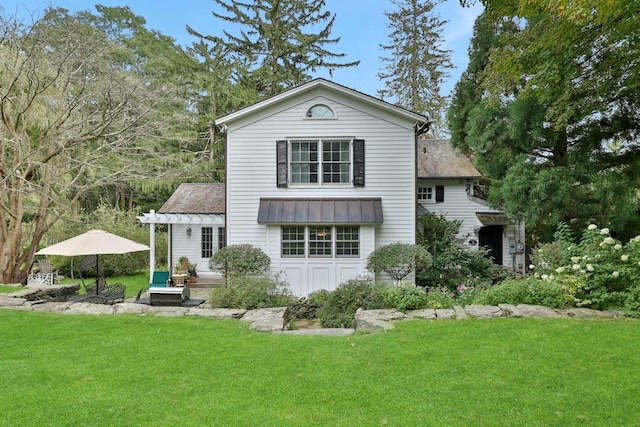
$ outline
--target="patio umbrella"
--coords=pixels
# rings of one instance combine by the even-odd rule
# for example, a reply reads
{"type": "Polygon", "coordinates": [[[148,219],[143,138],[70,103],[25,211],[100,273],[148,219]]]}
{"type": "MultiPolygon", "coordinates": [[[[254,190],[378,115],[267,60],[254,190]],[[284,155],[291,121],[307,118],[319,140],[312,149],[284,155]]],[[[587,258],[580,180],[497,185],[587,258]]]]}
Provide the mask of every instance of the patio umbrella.
{"type": "MultiPolygon", "coordinates": [[[[111,233],[101,230],[91,230],[84,233],[40,250],[36,254],[41,255],[81,256],[86,255],[96,255],[96,271],[99,278],[99,255],[104,254],[122,254],[140,251],[150,250],[150,247],[111,233]]],[[[98,293],[98,286],[96,286],[96,293],[98,293]]]]}

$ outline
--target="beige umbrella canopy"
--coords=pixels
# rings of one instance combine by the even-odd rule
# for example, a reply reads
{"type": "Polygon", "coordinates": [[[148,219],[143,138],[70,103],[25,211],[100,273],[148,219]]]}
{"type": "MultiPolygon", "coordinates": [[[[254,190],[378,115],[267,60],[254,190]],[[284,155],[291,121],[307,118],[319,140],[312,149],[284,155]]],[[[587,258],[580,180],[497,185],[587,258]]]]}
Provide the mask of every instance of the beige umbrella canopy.
{"type": "Polygon", "coordinates": [[[88,255],[111,254],[121,254],[140,251],[151,250],[148,246],[102,230],[91,230],[43,249],[35,253],[39,255],[51,255],[74,256],[88,255]]]}
{"type": "MultiPolygon", "coordinates": [[[[54,255],[71,256],[96,255],[97,260],[99,254],[122,254],[140,251],[150,250],[150,247],[108,232],[101,230],[91,230],[82,234],[63,241],[38,251],[36,255],[54,255]]],[[[99,263],[96,269],[99,270],[99,263]]]]}

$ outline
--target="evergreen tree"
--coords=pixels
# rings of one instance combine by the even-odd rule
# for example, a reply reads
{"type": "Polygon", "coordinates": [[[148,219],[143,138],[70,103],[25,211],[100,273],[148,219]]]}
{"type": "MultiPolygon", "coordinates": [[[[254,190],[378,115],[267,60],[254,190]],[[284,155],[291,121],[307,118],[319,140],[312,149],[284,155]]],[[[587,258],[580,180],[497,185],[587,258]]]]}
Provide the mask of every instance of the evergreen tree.
{"type": "Polygon", "coordinates": [[[449,113],[454,144],[471,152],[480,170],[495,181],[490,193],[490,203],[501,206],[511,217],[524,219],[533,236],[544,240],[549,239],[559,222],[567,222],[576,227],[585,227],[590,222],[609,227],[620,237],[631,237],[639,233],[638,213],[640,208],[640,147],[638,143],[640,100],[640,67],[636,67],[640,49],[640,40],[637,29],[640,24],[640,6],[637,2],[621,0],[613,3],[602,0],[591,2],[589,7],[564,1],[547,2],[536,0],[525,4],[502,1],[487,1],[487,16],[479,18],[472,46],[470,66],[457,86],[453,105],[449,113]],[[504,31],[505,23],[510,23],[510,31],[504,31]]]}
{"type": "Polygon", "coordinates": [[[391,55],[379,58],[387,65],[377,76],[384,81],[386,89],[378,91],[383,98],[393,98],[397,105],[428,116],[432,120],[431,131],[435,136],[440,136],[444,129],[443,120],[448,100],[440,94],[440,86],[448,75],[446,70],[452,68],[449,51],[442,48],[442,32],[445,22],[434,11],[435,3],[430,0],[391,0],[397,8],[394,12],[384,12],[389,21],[388,26],[391,30],[389,37],[389,44],[379,46],[391,55]]]}
{"type": "Polygon", "coordinates": [[[324,46],[338,43],[341,38],[330,38],[335,16],[324,9],[325,0],[298,0],[294,1],[276,0],[256,0],[252,2],[244,2],[236,0],[215,0],[217,4],[223,8],[226,14],[213,12],[215,17],[224,21],[242,25],[243,29],[238,36],[224,30],[224,40],[220,39],[226,50],[236,62],[244,64],[249,73],[241,83],[247,84],[247,76],[260,97],[265,98],[277,94],[290,87],[298,85],[310,79],[310,73],[322,68],[332,70],[339,68],[356,66],[359,62],[338,62],[347,55],[329,51],[324,46]]]}

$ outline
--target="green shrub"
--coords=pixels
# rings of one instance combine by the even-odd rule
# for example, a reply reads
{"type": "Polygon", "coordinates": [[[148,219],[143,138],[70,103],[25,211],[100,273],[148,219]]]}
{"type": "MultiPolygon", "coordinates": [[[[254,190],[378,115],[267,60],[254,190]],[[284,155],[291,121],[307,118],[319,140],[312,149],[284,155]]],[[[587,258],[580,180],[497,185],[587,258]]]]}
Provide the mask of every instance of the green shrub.
{"type": "Polygon", "coordinates": [[[316,319],[318,316],[318,312],[323,305],[318,302],[312,302],[305,298],[301,298],[293,301],[288,305],[289,311],[289,317],[292,319],[316,319]]]}
{"type": "Polygon", "coordinates": [[[366,279],[353,279],[342,284],[329,294],[325,304],[318,311],[318,317],[323,327],[332,328],[353,328],[355,325],[354,315],[358,308],[363,307],[370,307],[369,302],[373,294],[373,289],[376,285],[373,281],[366,279]]]}
{"type": "Polygon", "coordinates": [[[369,255],[367,263],[367,269],[376,273],[383,272],[387,274],[397,282],[400,281],[415,271],[418,266],[427,266],[431,264],[431,256],[422,246],[398,242],[378,248],[369,255]]]}
{"type": "Polygon", "coordinates": [[[630,287],[628,291],[625,293],[622,307],[624,308],[625,314],[634,317],[638,317],[640,314],[640,284],[637,283],[630,287]]]}
{"type": "Polygon", "coordinates": [[[503,303],[514,304],[524,304],[541,305],[554,308],[564,308],[575,303],[571,289],[575,289],[579,288],[583,285],[578,278],[574,278],[564,281],[552,281],[539,279],[531,277],[526,279],[512,279],[491,287],[477,295],[474,302],[479,304],[496,305],[503,303]]]}
{"type": "Polygon", "coordinates": [[[267,271],[270,265],[271,260],[260,248],[247,244],[237,244],[228,246],[216,251],[210,259],[209,264],[211,269],[222,273],[227,277],[259,275],[267,271]]]}
{"type": "Polygon", "coordinates": [[[426,293],[426,301],[425,308],[437,309],[446,308],[452,308],[456,303],[454,297],[454,293],[450,291],[446,288],[435,288],[429,289],[426,293]]]}
{"type": "Polygon", "coordinates": [[[382,285],[374,289],[374,295],[379,294],[382,298],[372,298],[373,305],[372,309],[379,308],[394,308],[400,311],[405,311],[423,308],[427,307],[428,297],[423,288],[418,287],[411,283],[401,283],[398,285],[382,285]]]}
{"type": "Polygon", "coordinates": [[[587,227],[578,241],[574,241],[570,229],[564,224],[560,224],[556,233],[554,242],[540,246],[534,253],[531,267],[535,276],[545,281],[556,282],[567,277],[577,277],[584,281],[584,285],[576,288],[573,296],[577,305],[598,309],[622,308],[629,297],[633,300],[632,286],[640,282],[640,236],[633,238],[626,245],[612,237],[608,228],[599,229],[594,223],[587,227]]]}
{"type": "Polygon", "coordinates": [[[416,270],[416,283],[420,286],[428,289],[439,288],[445,288],[455,293],[459,287],[470,288],[485,287],[503,280],[514,277],[514,273],[502,266],[494,263],[487,257],[485,248],[471,249],[458,236],[462,220],[448,220],[445,216],[428,213],[420,218],[418,238],[418,243],[422,246],[431,254],[432,264],[422,266],[416,270]]]}
{"type": "Polygon", "coordinates": [[[284,307],[289,305],[294,299],[290,292],[286,283],[263,277],[242,276],[237,276],[230,279],[228,285],[212,290],[211,303],[212,307],[225,308],[232,308],[253,309],[271,307],[284,307]]]}

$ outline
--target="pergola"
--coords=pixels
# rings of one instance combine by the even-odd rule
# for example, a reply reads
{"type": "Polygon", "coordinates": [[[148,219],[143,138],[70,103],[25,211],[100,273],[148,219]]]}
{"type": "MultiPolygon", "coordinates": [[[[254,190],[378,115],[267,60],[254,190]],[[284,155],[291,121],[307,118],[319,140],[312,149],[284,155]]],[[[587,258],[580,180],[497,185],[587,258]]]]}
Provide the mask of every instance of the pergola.
{"type": "MultiPolygon", "coordinates": [[[[182,213],[157,213],[154,209],[137,217],[140,222],[146,224],[150,224],[150,277],[153,277],[155,262],[155,224],[167,224],[172,225],[176,224],[185,225],[225,226],[225,214],[182,213]]],[[[168,247],[168,259],[171,260],[171,244],[169,240],[168,247]]]]}

